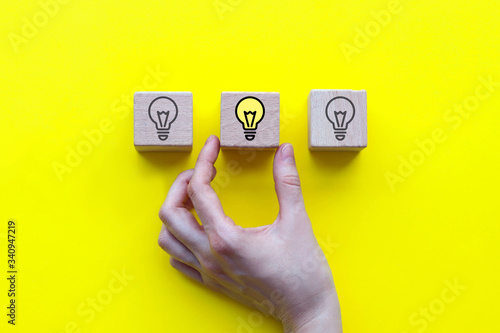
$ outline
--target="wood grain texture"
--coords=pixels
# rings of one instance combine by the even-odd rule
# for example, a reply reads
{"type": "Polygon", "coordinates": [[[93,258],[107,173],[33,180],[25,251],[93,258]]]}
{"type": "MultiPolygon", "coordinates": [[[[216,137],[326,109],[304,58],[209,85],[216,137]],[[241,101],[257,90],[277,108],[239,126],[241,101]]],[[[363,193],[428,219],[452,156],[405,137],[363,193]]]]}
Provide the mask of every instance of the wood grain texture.
{"type": "MultiPolygon", "coordinates": [[[[280,130],[279,126],[280,120],[280,94],[276,92],[223,92],[221,95],[221,130],[220,134],[221,142],[221,147],[226,149],[249,148],[257,148],[266,149],[277,148],[279,145],[279,138],[280,130]],[[248,97],[252,97],[259,100],[263,104],[264,115],[261,121],[257,124],[257,128],[253,130],[248,128],[244,129],[247,124],[240,121],[242,117],[237,117],[236,107],[244,105],[238,103],[248,97]],[[246,138],[254,136],[251,140],[246,138]]],[[[248,111],[256,111],[254,110],[245,110],[248,111]]]]}
{"type": "Polygon", "coordinates": [[[366,91],[362,90],[358,91],[354,90],[312,90],[309,95],[308,100],[308,131],[309,149],[313,151],[318,150],[357,151],[361,150],[367,146],[367,96],[366,91]]]}
{"type": "Polygon", "coordinates": [[[191,92],[136,92],[134,95],[134,142],[135,148],[139,151],[191,151],[193,142],[193,98],[191,92]]]}

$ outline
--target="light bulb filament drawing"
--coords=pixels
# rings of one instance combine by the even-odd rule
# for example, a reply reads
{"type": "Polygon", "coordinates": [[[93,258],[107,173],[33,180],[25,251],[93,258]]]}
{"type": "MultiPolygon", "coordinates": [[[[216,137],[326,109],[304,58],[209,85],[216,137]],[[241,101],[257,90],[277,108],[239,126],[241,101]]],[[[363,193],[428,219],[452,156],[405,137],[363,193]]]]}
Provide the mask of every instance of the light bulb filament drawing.
{"type": "Polygon", "coordinates": [[[347,113],[346,111],[342,112],[341,111],[338,111],[334,112],[337,124],[341,125],[340,126],[341,128],[344,124],[345,118],[347,113]],[[341,116],[339,119],[339,115],[341,116]]]}
{"type": "Polygon", "coordinates": [[[245,118],[245,126],[250,128],[254,126],[253,125],[255,121],[255,117],[257,112],[255,111],[246,111],[244,112],[245,118]]]}
{"type": "Polygon", "coordinates": [[[351,100],[345,97],[339,96],[330,100],[327,105],[325,110],[326,116],[329,122],[332,123],[335,136],[336,139],[340,141],[344,140],[346,138],[348,126],[350,122],[354,119],[355,113],[355,109],[354,105],[351,100]]]}
{"type": "Polygon", "coordinates": [[[243,128],[243,132],[246,140],[251,141],[255,138],[258,124],[261,122],[265,115],[265,111],[264,104],[258,99],[254,97],[246,97],[241,99],[236,106],[235,111],[236,117],[241,124],[243,128]]]}
{"type": "Polygon", "coordinates": [[[160,127],[165,128],[167,127],[167,123],[170,112],[171,111],[164,112],[166,111],[157,111],[158,121],[158,123],[160,127]]]}
{"type": "Polygon", "coordinates": [[[169,97],[162,96],[157,98],[156,98],[150,103],[148,112],[150,120],[155,124],[157,132],[158,137],[161,141],[165,141],[168,138],[172,124],[176,119],[178,115],[178,108],[176,103],[169,97]]]}

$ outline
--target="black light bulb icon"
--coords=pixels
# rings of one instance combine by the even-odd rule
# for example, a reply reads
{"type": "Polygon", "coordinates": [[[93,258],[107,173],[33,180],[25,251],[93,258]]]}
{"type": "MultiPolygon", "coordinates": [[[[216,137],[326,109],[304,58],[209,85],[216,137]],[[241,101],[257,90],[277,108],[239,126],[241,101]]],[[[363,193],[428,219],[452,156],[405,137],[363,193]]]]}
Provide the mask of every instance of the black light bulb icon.
{"type": "Polygon", "coordinates": [[[177,105],[171,98],[164,96],[155,99],[150,103],[148,112],[151,120],[155,125],[157,130],[158,138],[163,141],[167,140],[172,123],[176,120],[178,113],[178,109],[177,105]]]}
{"type": "Polygon", "coordinates": [[[355,113],[355,109],[354,105],[351,100],[345,97],[339,96],[330,100],[327,105],[325,110],[327,119],[332,123],[334,131],[335,137],[337,140],[341,141],[346,138],[348,126],[350,122],[354,119],[355,113]]]}

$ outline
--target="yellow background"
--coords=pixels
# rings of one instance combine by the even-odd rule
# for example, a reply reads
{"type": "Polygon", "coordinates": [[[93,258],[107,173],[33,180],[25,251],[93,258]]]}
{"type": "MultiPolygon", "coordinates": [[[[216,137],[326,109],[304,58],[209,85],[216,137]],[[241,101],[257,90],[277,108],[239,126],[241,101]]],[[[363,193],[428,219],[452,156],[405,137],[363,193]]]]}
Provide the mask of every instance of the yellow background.
{"type": "MultiPolygon", "coordinates": [[[[482,78],[500,82],[499,5],[497,1],[403,1],[384,27],[372,14],[392,8],[388,1],[289,1],[223,0],[227,11],[218,13],[214,1],[71,1],[52,8],[48,17],[39,1],[6,1],[0,14],[0,130],[1,136],[0,203],[2,270],[7,271],[6,238],[7,220],[16,219],[18,228],[18,315],[15,329],[6,324],[7,282],[1,282],[2,332],[67,332],[68,323],[74,323],[81,332],[237,332],[253,311],[190,281],[169,266],[167,255],[156,245],[161,223],[156,214],[176,174],[191,167],[208,134],[218,134],[221,91],[277,91],[281,93],[281,141],[294,143],[306,204],[318,238],[334,244],[328,255],[340,297],[345,332],[498,332],[499,257],[498,166],[500,87],[496,87],[475,106],[477,88],[485,95],[482,78]],[[360,153],[309,153],[307,146],[307,95],[311,89],[367,89],[369,147],[360,153]],[[143,80],[154,90],[194,92],[194,147],[191,153],[137,153],[133,146],[132,92],[144,89],[143,80]],[[53,166],[67,164],[68,149],[89,148],[85,133],[99,128],[104,118],[113,126],[82,160],[58,176],[53,166]],[[109,296],[109,284],[123,268],[133,279],[90,319],[77,311],[91,298],[109,296]],[[430,140],[435,129],[442,129],[447,137],[428,154],[421,153],[415,140],[430,140]],[[441,295],[454,280],[467,287],[449,305],[440,301],[441,295]],[[420,309],[434,306],[440,313],[424,325],[410,322],[420,309]],[[417,165],[401,177],[398,170],[410,156],[417,165]],[[468,102],[472,112],[462,116],[453,111],[454,105],[468,102]],[[341,47],[354,46],[358,52],[346,57],[341,47]],[[154,82],[149,73],[152,69],[165,72],[154,82]],[[35,31],[23,29],[27,22],[39,24],[35,31]],[[391,187],[388,174],[402,178],[391,187]],[[368,31],[371,36],[356,37],[360,31],[368,31]]],[[[255,156],[223,152],[216,166],[223,175],[230,160],[239,164],[242,173],[218,180],[218,190],[227,214],[244,227],[272,223],[278,210],[272,179],[272,152],[258,152],[255,156]]],[[[261,323],[253,317],[253,332],[278,332],[281,325],[268,317],[261,323]]]]}

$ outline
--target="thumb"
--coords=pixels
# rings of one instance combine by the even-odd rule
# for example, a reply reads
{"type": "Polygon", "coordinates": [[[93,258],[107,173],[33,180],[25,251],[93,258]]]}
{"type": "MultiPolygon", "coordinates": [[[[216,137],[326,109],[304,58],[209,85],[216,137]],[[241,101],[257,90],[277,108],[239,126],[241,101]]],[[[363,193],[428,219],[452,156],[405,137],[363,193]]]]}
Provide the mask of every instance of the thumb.
{"type": "Polygon", "coordinates": [[[280,146],[277,150],[274,157],[273,172],[274,182],[280,208],[280,216],[292,216],[298,212],[305,211],[299,176],[296,166],[293,145],[286,143],[280,146]]]}

